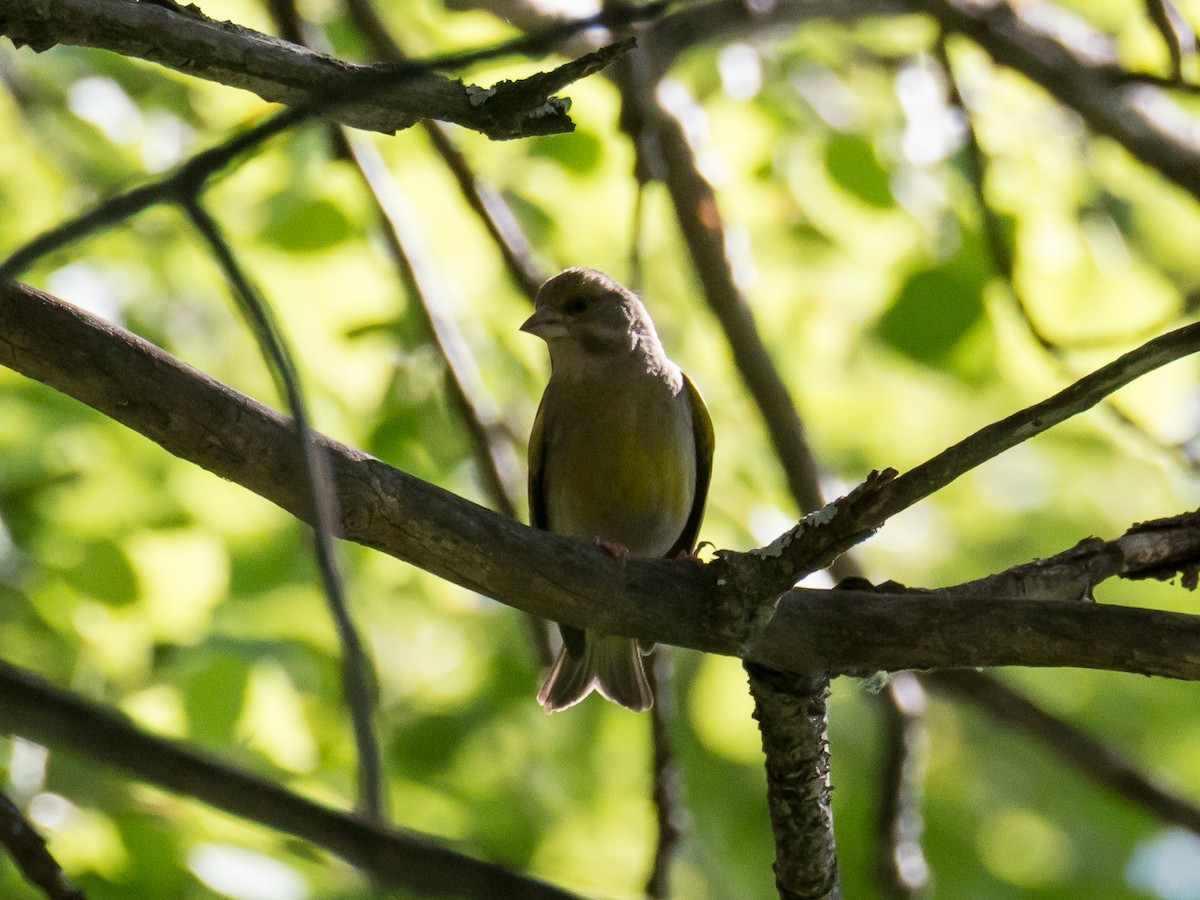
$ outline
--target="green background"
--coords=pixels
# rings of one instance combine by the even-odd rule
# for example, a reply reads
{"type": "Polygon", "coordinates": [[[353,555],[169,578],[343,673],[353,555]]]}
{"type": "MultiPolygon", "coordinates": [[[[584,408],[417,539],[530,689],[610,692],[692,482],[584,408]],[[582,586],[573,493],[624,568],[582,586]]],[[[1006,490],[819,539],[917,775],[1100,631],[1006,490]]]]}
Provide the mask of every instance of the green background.
{"type": "MultiPolygon", "coordinates": [[[[1159,329],[1185,320],[1200,283],[1200,207],[1024,81],[963,42],[949,44],[990,168],[986,193],[1016,254],[1015,289],[1055,352],[1039,346],[1009,286],[993,272],[965,161],[961,118],[947,108],[928,21],[893,17],[848,27],[820,22],[753,46],[699,47],[682,57],[661,95],[685,112],[704,172],[716,185],[739,277],[836,495],[884,465],[907,469],[985,424],[1045,397],[1159,329]]],[[[184,738],[330,805],[348,806],[354,795],[354,752],[340,692],[338,653],[304,530],[282,512],[43,386],[0,369],[0,654],[168,736],[184,738]]],[[[594,700],[550,718],[533,701],[540,675],[519,614],[362,547],[342,548],[353,609],[381,671],[380,726],[394,821],[595,897],[638,896],[653,853],[649,720],[594,700]]],[[[440,365],[381,245],[368,196],[318,125],[283,136],[221,179],[206,199],[278,314],[297,357],[318,429],[450,491],[484,502],[463,429],[445,398],[440,365]]],[[[870,578],[934,587],[971,579],[1198,505],[1200,485],[1185,453],[1200,424],[1195,361],[1185,360],[1127,387],[1102,407],[996,458],[890,522],[855,553],[870,578]]],[[[972,709],[930,701],[925,841],[935,898],[1200,898],[1200,841],[1105,793],[1016,731],[972,709]]],[[[269,111],[253,96],[105,53],[59,48],[39,55],[1,44],[0,63],[13,89],[0,96],[0,253],[269,111]]],[[[90,758],[0,736],[0,772],[88,897],[358,898],[375,894],[359,873],[323,852],[124,777],[90,758]]],[[[278,407],[279,399],[215,267],[180,213],[159,208],[38,263],[29,281],[122,324],[241,391],[278,407]]],[[[758,736],[739,662],[677,650],[677,740],[688,832],[672,877],[678,898],[734,900],[773,896],[772,849],[758,736]]],[[[599,76],[571,86],[575,134],[499,143],[457,129],[453,135],[477,171],[504,192],[548,270],[585,263],[626,279],[636,191],[615,88],[599,76]]],[[[715,418],[718,449],[704,539],[723,549],[766,544],[797,518],[762,427],[691,272],[664,188],[650,185],[643,207],[643,292],[668,351],[697,381],[715,418]]],[[[529,308],[425,136],[417,128],[390,138],[371,134],[411,207],[488,395],[522,451],[548,368],[543,344],[516,330],[529,308]]],[[[1093,731],[1164,783],[1200,801],[1200,688],[1098,671],[998,672],[1054,712],[1093,731]]],[[[858,681],[838,679],[830,706],[835,821],[846,897],[876,897],[872,846],[883,730],[875,697],[858,681]]],[[[450,13],[429,2],[394,2],[384,12],[414,55],[490,44],[513,33],[485,13],[450,13]]],[[[1079,8],[1115,36],[1123,64],[1161,71],[1166,57],[1138,2],[1079,8]]],[[[1177,586],[1124,582],[1100,587],[1099,600],[1192,612],[1197,599],[1177,586]]],[[[303,9],[350,59],[365,53],[335,2],[312,2],[303,9]]],[[[204,13],[270,32],[266,10],[251,0],[204,0],[204,13]]],[[[468,74],[482,85],[549,67],[538,61],[490,64],[468,74]]],[[[0,861],[0,896],[34,897],[9,862],[0,861]]],[[[513,455],[512,490],[522,495],[523,463],[513,455]]]]}

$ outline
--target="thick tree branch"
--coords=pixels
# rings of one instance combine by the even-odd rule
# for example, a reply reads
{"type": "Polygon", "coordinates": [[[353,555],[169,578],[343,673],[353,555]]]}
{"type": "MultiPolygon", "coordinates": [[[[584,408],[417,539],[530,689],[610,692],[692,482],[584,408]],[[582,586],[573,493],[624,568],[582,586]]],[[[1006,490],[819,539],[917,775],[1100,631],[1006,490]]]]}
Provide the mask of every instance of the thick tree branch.
{"type": "Polygon", "coordinates": [[[794,591],[786,594],[771,625],[748,655],[768,666],[795,671],[799,660],[810,670],[866,676],[880,670],[963,668],[1006,666],[1095,668],[1193,680],[1200,676],[1200,616],[1112,605],[999,598],[980,600],[965,596],[878,595],[848,591],[794,591]]]}
{"type": "Polygon", "coordinates": [[[529,898],[533,900],[567,900],[575,895],[547,884],[456,852],[413,832],[372,824],[354,815],[328,808],[176,741],[168,740],[140,729],[123,716],[54,686],[0,659],[0,728],[44,743],[68,747],[125,770],[146,781],[323,847],[364,870],[382,883],[419,892],[421,896],[453,896],[491,900],[496,897],[529,898]]]}
{"type": "Polygon", "coordinates": [[[755,705],[754,716],[759,725],[766,762],[769,805],[776,847],[776,884],[781,900],[832,900],[841,896],[832,815],[827,724],[828,677],[822,674],[802,678],[753,664],[745,665],[755,705]]]}
{"type": "Polygon", "coordinates": [[[332,93],[349,99],[324,113],[337,121],[362,129],[391,133],[427,118],[453,122],[499,139],[570,131],[574,127],[567,113],[569,102],[553,96],[566,85],[606,66],[612,57],[608,49],[519,82],[504,82],[485,90],[436,74],[432,68],[395,81],[387,77],[392,67],[355,65],[231,23],[208,19],[196,7],[129,0],[0,0],[0,34],[40,52],[58,44],[99,48],[161,64],[187,74],[252,91],[265,100],[297,107],[332,93]]]}
{"type": "MultiPolygon", "coordinates": [[[[855,673],[914,668],[1010,665],[1091,667],[1187,679],[1200,679],[1200,657],[1193,652],[1200,630],[1200,616],[1072,602],[858,591],[789,590],[765,621],[752,614],[734,569],[722,561],[703,566],[685,561],[617,560],[587,543],[529,528],[324,438],[342,511],[341,535],[410,562],[455,583],[531,613],[573,625],[744,658],[772,668],[799,673],[855,673]]],[[[307,521],[309,516],[291,423],[284,417],[183,364],[139,338],[25,285],[0,286],[0,362],[71,395],[154,440],[170,452],[242,485],[307,521]]]]}

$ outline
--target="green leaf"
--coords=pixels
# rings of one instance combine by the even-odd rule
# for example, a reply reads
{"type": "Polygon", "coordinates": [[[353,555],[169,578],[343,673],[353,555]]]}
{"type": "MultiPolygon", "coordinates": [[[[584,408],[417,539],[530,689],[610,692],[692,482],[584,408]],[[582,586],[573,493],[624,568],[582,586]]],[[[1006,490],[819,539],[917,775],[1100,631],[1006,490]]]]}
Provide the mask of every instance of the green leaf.
{"type": "Polygon", "coordinates": [[[267,222],[262,232],[263,238],[282,250],[298,252],[312,252],[326,249],[349,238],[354,231],[354,226],[340,206],[329,200],[317,197],[305,197],[300,200],[286,194],[277,196],[267,206],[267,222]]]}
{"type": "Polygon", "coordinates": [[[966,279],[948,265],[917,271],[903,285],[891,306],[878,322],[876,332],[881,340],[899,352],[919,362],[934,365],[942,363],[959,342],[980,319],[984,311],[982,283],[966,279]]]}
{"type": "Polygon", "coordinates": [[[234,741],[236,728],[244,703],[250,667],[245,661],[230,656],[213,654],[187,681],[185,694],[192,738],[215,744],[228,744],[234,741]]]}
{"type": "Polygon", "coordinates": [[[894,206],[895,201],[891,191],[889,174],[879,160],[871,143],[864,139],[855,136],[838,134],[833,136],[825,147],[825,166],[831,178],[844,190],[870,205],[882,209],[894,206]]]}
{"type": "Polygon", "coordinates": [[[597,136],[587,131],[578,129],[569,134],[551,136],[536,138],[532,141],[531,155],[554,160],[565,168],[578,175],[586,175],[594,173],[600,163],[603,153],[602,143],[597,136]]]}
{"type": "Polygon", "coordinates": [[[138,588],[135,574],[131,565],[121,548],[111,542],[93,542],[84,547],[81,559],[63,573],[68,582],[83,594],[93,597],[111,606],[125,606],[136,601],[138,596],[138,588]]]}

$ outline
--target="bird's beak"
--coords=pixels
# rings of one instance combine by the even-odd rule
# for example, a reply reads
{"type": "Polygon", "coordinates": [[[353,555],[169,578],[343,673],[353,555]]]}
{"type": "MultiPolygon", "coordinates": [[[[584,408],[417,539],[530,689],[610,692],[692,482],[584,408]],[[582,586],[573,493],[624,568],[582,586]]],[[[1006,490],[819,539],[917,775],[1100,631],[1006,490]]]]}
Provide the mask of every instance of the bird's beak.
{"type": "Polygon", "coordinates": [[[566,335],[566,326],[564,318],[560,312],[548,306],[543,306],[535,311],[520,327],[521,331],[535,335],[546,341],[566,335]]]}

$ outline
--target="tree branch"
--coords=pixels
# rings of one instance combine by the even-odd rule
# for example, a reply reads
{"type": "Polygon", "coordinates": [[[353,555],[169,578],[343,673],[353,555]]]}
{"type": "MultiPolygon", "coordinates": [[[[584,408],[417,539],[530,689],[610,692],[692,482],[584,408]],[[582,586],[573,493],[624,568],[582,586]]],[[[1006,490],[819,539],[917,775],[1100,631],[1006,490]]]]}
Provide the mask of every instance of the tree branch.
{"type": "Polygon", "coordinates": [[[890,469],[869,480],[847,496],[810,515],[763,551],[746,554],[722,553],[739,581],[772,578],[781,591],[805,574],[823,568],[837,555],[861,540],[890,517],[944,487],[982,463],[1072,417],[1091,408],[1131,381],[1168,363],[1200,351],[1200,324],[1192,324],[1161,335],[1076,381],[1053,396],[983,428],[900,476],[890,469]]]}
{"type": "MultiPolygon", "coordinates": [[[[339,60],[235,24],[208,19],[194,6],[127,0],[0,0],[0,34],[40,52],[58,44],[98,48],[158,63],[193,76],[252,91],[266,101],[295,106],[310,103],[333,92],[345,101],[324,111],[328,117],[356,128],[391,133],[428,118],[456,123],[498,139],[571,131],[574,126],[566,112],[570,104],[553,95],[567,84],[603,68],[613,57],[609,48],[520,82],[503,82],[485,91],[435,73],[436,64],[399,81],[389,81],[390,66],[363,66],[339,60]]],[[[560,28],[565,35],[576,30],[566,22],[560,28]]],[[[560,33],[550,32],[543,51],[560,33]]]]}
{"type": "Polygon", "coordinates": [[[892,676],[881,694],[879,706],[885,718],[885,738],[882,781],[876,823],[876,842],[881,851],[876,857],[877,877],[886,897],[907,900],[924,894],[929,888],[929,866],[922,850],[924,782],[926,773],[928,734],[925,724],[926,694],[921,681],[913,673],[901,672],[892,676]]]}
{"type": "MultiPolygon", "coordinates": [[[[1103,605],[957,595],[803,590],[790,590],[765,622],[751,608],[731,564],[613,558],[589,543],[529,528],[323,437],[342,513],[341,536],[398,557],[457,584],[533,614],[572,625],[743,658],[784,672],[848,674],[898,669],[1004,665],[1079,666],[1187,679],[1200,679],[1200,659],[1192,652],[1200,627],[1200,617],[1103,605]]],[[[303,519],[307,514],[302,470],[294,452],[294,428],[284,417],[183,364],[139,338],[25,285],[0,286],[0,362],[82,401],[152,439],[171,452],[246,487],[303,519]]]]}
{"type": "Polygon", "coordinates": [[[823,900],[840,897],[838,866],[832,818],[827,722],[828,677],[822,674],[802,678],[749,663],[745,666],[755,704],[754,718],[758,720],[766,762],[769,805],[776,847],[776,884],[781,900],[823,900]]]}
{"type": "MultiPolygon", "coordinates": [[[[533,250],[506,201],[494,187],[478,178],[450,136],[447,127],[438,122],[426,120],[422,124],[435,150],[445,163],[458,184],[463,197],[484,225],[500,253],[511,278],[531,302],[547,277],[536,264],[533,250]]],[[[370,0],[346,0],[347,12],[376,57],[392,62],[399,62],[408,58],[401,47],[392,37],[370,0]]]]}
{"type": "Polygon", "coordinates": [[[1200,808],[1181,795],[1149,779],[1125,758],[1082,730],[1055,717],[1038,705],[1014,692],[1002,683],[970,671],[932,673],[924,679],[934,691],[983,709],[1006,726],[1016,726],[1040,740],[1049,748],[1095,781],[1167,822],[1177,824],[1200,835],[1200,808]]]}
{"type": "Polygon", "coordinates": [[[323,806],[176,741],[165,739],[140,729],[123,716],[54,686],[0,659],[0,727],[43,743],[68,747],[125,770],[146,781],[326,848],[389,886],[406,887],[425,896],[459,896],[490,900],[498,896],[535,900],[567,900],[575,895],[547,884],[457,852],[413,832],[372,824],[361,818],[323,806]]]}
{"type": "Polygon", "coordinates": [[[1158,120],[1144,101],[1148,87],[1123,84],[1115,78],[1112,66],[1092,64],[1071,48],[1032,26],[1009,3],[965,3],[958,0],[911,0],[912,8],[933,15],[945,30],[963,35],[982,47],[996,62],[1020,72],[1065,105],[1078,113],[1093,131],[1114,139],[1134,156],[1200,200],[1200,142],[1184,137],[1177,127],[1158,120]]]}
{"type": "Polygon", "coordinates": [[[43,839],[7,795],[0,791],[0,844],[6,847],[19,868],[30,883],[38,887],[49,900],[84,900],[84,894],[69,882],[58,863],[49,852],[43,839]]]}
{"type": "Polygon", "coordinates": [[[184,210],[207,244],[228,282],[236,303],[246,320],[295,422],[305,481],[305,498],[312,512],[316,562],[321,577],[323,592],[339,639],[343,695],[349,710],[357,755],[359,808],[371,819],[386,821],[386,798],[379,747],[373,724],[378,689],[375,670],[351,615],[332,533],[338,516],[337,503],[330,479],[329,467],[314,436],[298,372],[269,307],[242,267],[216,222],[194,195],[183,202],[184,210]]]}

